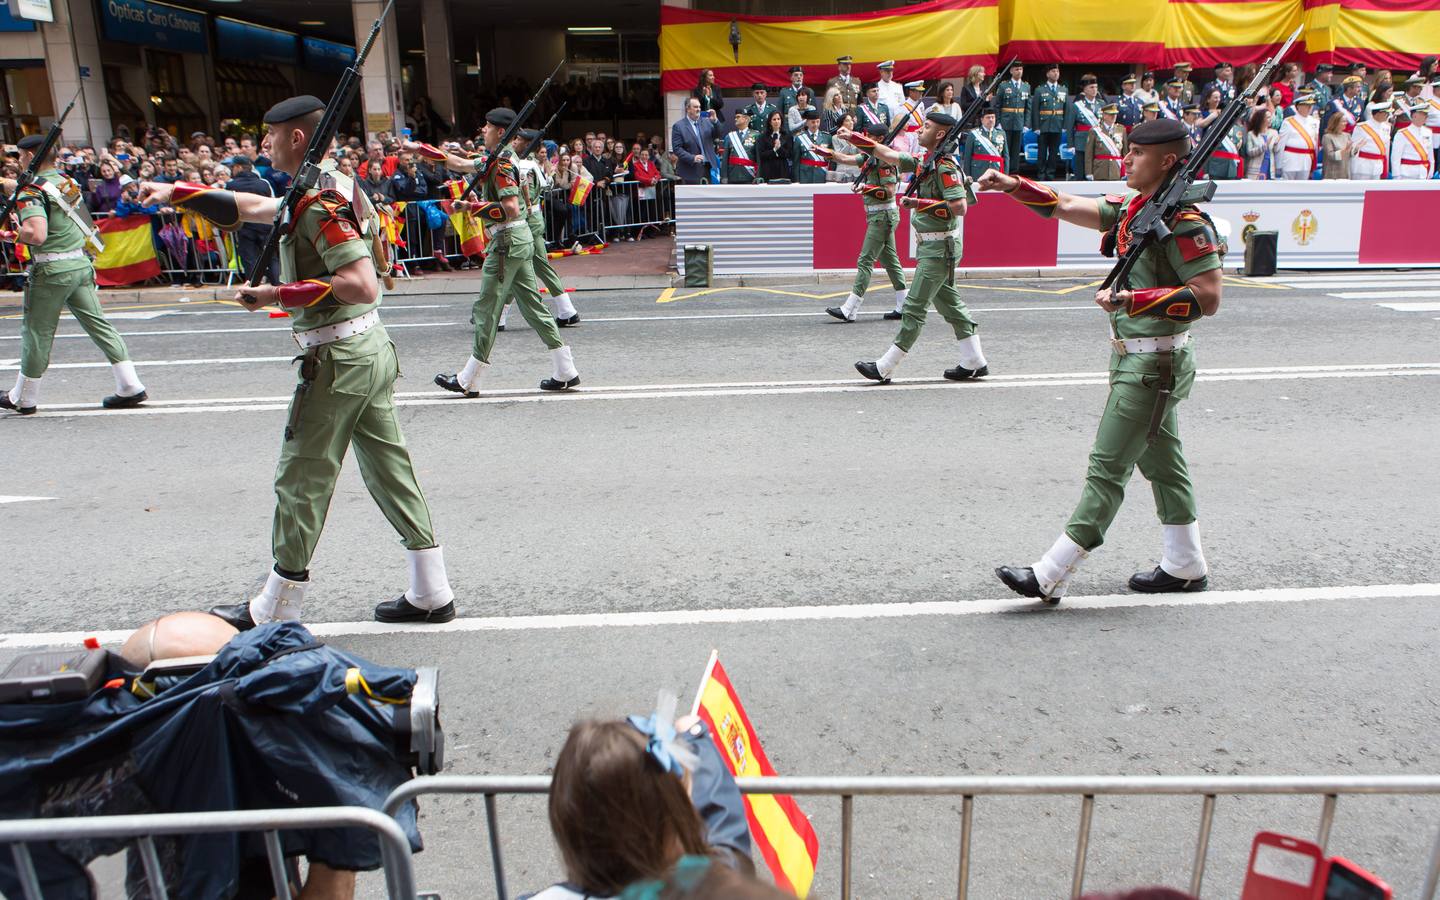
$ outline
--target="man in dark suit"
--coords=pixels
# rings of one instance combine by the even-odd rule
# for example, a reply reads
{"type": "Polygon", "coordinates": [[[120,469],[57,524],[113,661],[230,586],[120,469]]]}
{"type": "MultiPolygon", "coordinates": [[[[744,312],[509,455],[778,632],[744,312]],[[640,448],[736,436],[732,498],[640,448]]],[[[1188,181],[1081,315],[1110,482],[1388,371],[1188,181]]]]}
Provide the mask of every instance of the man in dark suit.
{"type": "Polygon", "coordinates": [[[715,164],[714,147],[715,126],[711,119],[700,117],[699,100],[690,97],[686,104],[686,116],[673,125],[670,146],[677,158],[676,172],[683,184],[697,184],[706,183],[710,167],[715,164]]]}
{"type": "MultiPolygon", "coordinates": [[[[224,189],[233,192],[246,193],[269,197],[275,194],[270,182],[255,173],[252,162],[248,157],[236,156],[228,161],[233,177],[225,183],[224,189]]],[[[251,271],[269,237],[271,226],[257,223],[246,223],[241,225],[236,234],[236,247],[241,263],[243,274],[248,275],[251,271]]],[[[279,262],[278,254],[271,261],[267,273],[270,283],[279,284],[279,262]]]]}

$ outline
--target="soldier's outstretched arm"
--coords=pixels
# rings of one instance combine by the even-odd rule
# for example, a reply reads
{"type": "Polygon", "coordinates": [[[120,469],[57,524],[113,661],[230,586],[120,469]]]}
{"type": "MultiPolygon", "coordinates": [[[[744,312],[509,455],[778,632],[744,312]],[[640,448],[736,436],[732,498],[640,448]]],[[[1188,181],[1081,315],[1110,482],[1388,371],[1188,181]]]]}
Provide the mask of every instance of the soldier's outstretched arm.
{"type": "Polygon", "coordinates": [[[402,143],[402,149],[414,153],[431,162],[442,162],[448,170],[465,173],[474,173],[477,169],[477,164],[475,160],[448,153],[425,143],[407,141],[402,143]]]}
{"type": "Polygon", "coordinates": [[[1093,198],[1080,197],[1060,192],[1026,178],[1005,174],[992,168],[981,175],[976,184],[979,190],[1005,192],[1018,202],[1045,218],[1058,218],[1076,225],[1097,230],[1101,230],[1101,214],[1098,201],[1093,198]]]}
{"type": "Polygon", "coordinates": [[[877,159],[895,167],[899,165],[900,155],[897,151],[863,134],[842,128],[836,132],[835,137],[839,139],[846,140],[862,152],[871,154],[877,159]]]}
{"type": "Polygon", "coordinates": [[[219,226],[228,229],[237,227],[244,222],[267,224],[272,222],[282,202],[280,198],[233,192],[194,183],[178,182],[171,184],[152,182],[141,182],[138,203],[143,206],[166,205],[198,214],[219,226]]]}

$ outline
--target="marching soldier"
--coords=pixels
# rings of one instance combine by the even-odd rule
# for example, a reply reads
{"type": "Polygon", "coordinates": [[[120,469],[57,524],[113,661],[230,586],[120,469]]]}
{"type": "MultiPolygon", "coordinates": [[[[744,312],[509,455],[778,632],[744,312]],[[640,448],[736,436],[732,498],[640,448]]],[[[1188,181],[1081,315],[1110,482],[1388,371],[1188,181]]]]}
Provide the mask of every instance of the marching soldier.
{"type": "Polygon", "coordinates": [[[1387,103],[1374,104],[1371,121],[1358,123],[1352,135],[1350,171],[1350,178],[1357,180],[1388,179],[1391,138],[1390,109],[1387,103]]]}
{"type": "Polygon", "coordinates": [[[1159,114],[1161,118],[1179,122],[1183,121],[1185,104],[1183,97],[1184,82],[1177,79],[1173,79],[1165,84],[1165,95],[1159,102],[1159,114]]]}
{"type": "Polygon", "coordinates": [[[1213,180],[1234,180],[1244,177],[1244,161],[1243,150],[1245,142],[1246,128],[1242,122],[1237,121],[1231,125],[1230,129],[1221,139],[1221,143],[1206,161],[1205,168],[1205,176],[1213,180]]]}
{"type": "Polygon", "coordinates": [[[848,55],[837,57],[838,74],[827,81],[826,92],[832,87],[838,87],[842,98],[842,105],[848,109],[854,108],[860,95],[860,81],[850,73],[854,57],[848,55]]]}
{"type": "MultiPolygon", "coordinates": [[[[272,537],[274,564],[260,593],[248,602],[216,607],[210,611],[242,631],[258,624],[302,618],[302,601],[310,583],[308,570],[346,453],[353,446],[366,486],[406,548],[410,587],[400,597],[377,605],[374,618],[387,622],[446,622],[454,618],[455,608],[443,558],[395,411],[393,392],[398,370],[396,353],[378,314],[383,291],[376,275],[387,264],[377,252],[378,230],[366,241],[362,213],[333,188],[331,179],[325,177],[301,199],[279,244],[281,285],[242,286],[235,299],[251,310],[280,305],[291,313],[295,339],[304,353],[275,477],[276,504],[272,537]]],[[[141,204],[161,203],[194,212],[228,229],[243,221],[271,223],[281,199],[230,192],[182,182],[143,184],[141,204]]],[[[325,105],[313,96],[299,96],[278,103],[265,114],[272,167],[296,176],[325,105]]]]}
{"type": "Polygon", "coordinates": [[[1029,121],[1031,129],[1037,133],[1037,163],[1038,177],[1042,180],[1052,180],[1056,178],[1060,165],[1060,144],[1063,136],[1068,99],[1065,86],[1059,83],[1059,63],[1048,65],[1045,71],[1046,81],[1031,93],[1029,108],[1029,121]]]}
{"type": "Polygon", "coordinates": [[[1103,105],[1098,96],[1098,78],[1091,73],[1081,77],[1081,96],[1075,97],[1067,108],[1064,123],[1074,155],[1072,161],[1072,170],[1077,180],[1084,180],[1088,171],[1088,163],[1086,159],[1086,149],[1089,143],[1089,132],[1100,123],[1100,111],[1103,105]]]}
{"type": "MultiPolygon", "coordinates": [[[[41,380],[49,366],[50,355],[61,312],[67,308],[110,363],[117,393],[101,399],[103,409],[120,409],[138,406],[148,398],[121,336],[103,314],[96,289],[95,270],[86,248],[99,240],[77,183],[57,171],[55,164],[56,151],[54,147],[37,168],[37,179],[19,193],[15,207],[19,225],[17,242],[27,245],[32,255],[24,291],[21,350],[16,384],[9,392],[0,392],[0,408],[24,415],[36,413],[41,380]]],[[[19,139],[20,166],[26,170],[46,138],[38,133],[19,139]]],[[[6,191],[14,191],[13,183],[5,186],[6,191]]]]}
{"type": "Polygon", "coordinates": [[[1009,69],[1009,79],[1001,83],[996,92],[996,105],[999,110],[999,123],[1005,134],[1007,148],[1006,155],[1008,161],[1007,172],[1015,172],[1024,158],[1023,137],[1027,121],[1032,86],[1023,80],[1024,64],[1016,60],[1009,69]]]}
{"type": "Polygon", "coordinates": [[[1126,149],[1126,131],[1117,121],[1119,109],[1117,104],[1112,103],[1101,108],[1101,123],[1091,130],[1088,136],[1085,157],[1087,164],[1086,179],[1097,181],[1116,181],[1124,178],[1124,168],[1122,162],[1126,149]]]}
{"type": "Polygon", "coordinates": [[[723,163],[721,167],[722,183],[731,184],[752,184],[757,182],[758,176],[755,147],[759,135],[750,128],[749,109],[736,110],[734,118],[734,129],[725,136],[723,143],[723,163]]]}
{"type": "MultiPolygon", "coordinates": [[[[896,197],[898,182],[897,170],[894,164],[877,159],[868,169],[859,187],[866,215],[866,233],[857,262],[857,272],[850,292],[842,306],[826,308],[826,313],[845,322],[854,322],[868,289],[877,258],[882,265],[896,294],[895,310],[901,310],[905,304],[907,291],[896,243],[895,232],[899,219],[896,197]]],[[[850,155],[827,151],[838,162],[848,165],[860,165],[869,144],[856,141],[855,146],[862,152],[850,155]]],[[[872,142],[878,142],[886,132],[885,127],[872,123],[865,128],[872,142]]],[[[885,318],[900,318],[887,312],[885,318]]]]}
{"type": "Polygon", "coordinates": [[[1328,110],[1332,99],[1332,92],[1328,80],[1335,67],[1330,64],[1320,64],[1316,66],[1314,76],[1303,87],[1303,92],[1311,94],[1315,98],[1317,108],[1328,110]]]}
{"type": "Polygon", "coordinates": [[[857,127],[862,128],[870,124],[880,124],[888,131],[890,123],[891,111],[889,107],[878,100],[878,84],[874,82],[864,82],[863,87],[863,98],[861,102],[855,109],[853,113],[857,127]]]}
{"type": "MultiPolygon", "coordinates": [[[[858,361],[855,368],[866,378],[886,384],[920,334],[928,307],[932,304],[951,326],[959,343],[960,360],[957,366],[944,372],[946,379],[961,381],[987,376],[989,372],[975,324],[954,286],[954,270],[962,252],[962,234],[957,220],[964,216],[973,193],[967,180],[949,153],[940,154],[939,143],[957,121],[947,114],[931,110],[917,140],[930,153],[940,155],[914,196],[904,198],[903,205],[909,206],[917,244],[915,274],[903,307],[902,325],[895,341],[877,361],[858,361]]],[[[842,129],[837,136],[872,154],[881,163],[918,175],[920,161],[908,154],[899,154],[890,148],[842,129]]]]}
{"type": "Polygon", "coordinates": [[[1411,124],[1397,132],[1392,140],[1391,167],[1394,179],[1429,179],[1434,175],[1433,140],[1432,128],[1427,127],[1430,107],[1426,102],[1411,107],[1411,124]]]}
{"type": "Polygon", "coordinates": [[[789,110],[798,105],[797,92],[805,87],[803,80],[804,76],[803,67],[795,65],[789,68],[790,84],[781,89],[779,93],[779,108],[784,119],[788,121],[789,110]]]}
{"type": "Polygon", "coordinates": [[[1143,111],[1144,103],[1140,95],[1135,91],[1136,79],[1133,73],[1122,80],[1122,94],[1117,99],[1117,121],[1127,132],[1143,120],[1143,111]]]}
{"type": "Polygon", "coordinates": [[[792,168],[795,182],[801,184],[825,184],[830,159],[819,148],[830,146],[832,138],[829,134],[819,130],[821,113],[819,109],[812,107],[802,112],[804,126],[794,134],[792,145],[793,151],[792,168]]]}
{"type": "Polygon", "coordinates": [[[765,84],[755,83],[752,87],[754,101],[745,107],[750,116],[751,123],[758,130],[763,128],[768,121],[770,113],[779,111],[779,107],[767,100],[768,90],[765,84]]]}
{"type": "MultiPolygon", "coordinates": [[[[573,304],[573,297],[566,290],[558,273],[549,259],[545,239],[545,225],[541,201],[548,186],[548,180],[539,162],[532,157],[541,136],[538,129],[522,129],[512,143],[521,177],[522,199],[528,210],[527,220],[532,236],[532,267],[537,280],[547,289],[547,304],[557,327],[574,327],[580,323],[580,317],[573,304]]],[[[510,299],[518,303],[521,298],[518,293],[510,299]]]]}
{"type": "Polygon", "coordinates": [[[1220,90],[1222,107],[1230,102],[1235,97],[1234,70],[1232,64],[1221,61],[1214,66],[1215,78],[1211,81],[1206,83],[1201,93],[1202,97],[1207,96],[1211,90],[1220,90]]]}
{"type": "MultiPolygon", "coordinates": [[[[470,314],[475,330],[472,354],[457,374],[436,374],[434,381],[441,388],[470,398],[479,397],[479,385],[484,369],[488,368],[499,318],[506,299],[513,297],[526,321],[532,326],[550,352],[553,376],[540,381],[539,388],[546,391],[568,390],[580,384],[571,349],[560,336],[556,323],[541,301],[533,268],[528,263],[534,258],[534,238],[525,213],[518,166],[512,146],[498,147],[500,138],[515,119],[515,111],[502,107],[488,111],[481,136],[488,152],[501,156],[478,191],[481,200],[468,204],[485,224],[488,241],[479,294],[470,314]]],[[[483,163],[431,149],[450,170],[465,173],[477,172],[483,163]]]]}
{"type": "Polygon", "coordinates": [[[987,107],[981,113],[980,126],[967,134],[962,159],[962,168],[973,179],[977,179],[987,170],[997,168],[1007,172],[1005,133],[996,127],[996,114],[993,108],[987,107]]]}
{"type": "Polygon", "coordinates": [[[1346,121],[1345,129],[1346,133],[1353,133],[1354,128],[1363,116],[1366,104],[1362,96],[1363,81],[1358,75],[1348,75],[1342,82],[1342,94],[1331,101],[1320,124],[1322,129],[1327,128],[1332,115],[1342,115],[1346,121]]]}
{"type": "MultiPolygon", "coordinates": [[[[1125,496],[1125,487],[1137,465],[1151,484],[1163,535],[1160,565],[1129,578],[1130,589],[1143,592],[1194,592],[1208,588],[1208,572],[1200,540],[1194,493],[1178,431],[1177,404],[1189,395],[1196,368],[1189,330],[1192,322],[1218,312],[1223,288],[1218,237],[1208,218],[1194,206],[1185,206],[1170,225],[1171,235],[1144,252],[1124,289],[1097,290],[1096,302],[1108,315],[1111,331],[1110,394],[1100,422],[1081,499],[1062,534],[1040,559],[1028,567],[999,567],[996,576],[1016,593],[1054,603],[1064,596],[1076,570],[1100,545],[1125,496]]],[[[1189,152],[1188,136],[1182,124],[1161,119],[1132,129],[1126,163],[1129,193],[1096,199],[1063,194],[1033,182],[989,171],[981,182],[982,189],[1003,191],[1042,216],[1106,232],[1105,244],[1118,254],[1127,251],[1130,220],[1189,152]]]]}
{"type": "Polygon", "coordinates": [[[1194,103],[1196,98],[1196,85],[1188,79],[1193,68],[1191,62],[1183,61],[1175,64],[1173,72],[1173,80],[1179,82],[1181,86],[1180,100],[1182,107],[1194,103]]]}
{"type": "Polygon", "coordinates": [[[1298,95],[1294,101],[1295,115],[1285,118],[1276,141],[1276,146],[1279,156],[1278,163],[1279,177],[1286,180],[1308,180],[1316,167],[1318,142],[1318,122],[1311,114],[1314,104],[1314,98],[1308,95],[1298,95]]]}

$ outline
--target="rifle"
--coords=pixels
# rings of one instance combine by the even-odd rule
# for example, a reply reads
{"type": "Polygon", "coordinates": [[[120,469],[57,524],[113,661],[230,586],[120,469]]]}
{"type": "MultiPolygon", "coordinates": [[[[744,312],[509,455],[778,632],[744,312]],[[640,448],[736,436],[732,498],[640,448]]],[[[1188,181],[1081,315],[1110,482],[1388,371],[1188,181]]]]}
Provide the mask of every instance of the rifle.
{"type": "MultiPolygon", "coordinates": [[[[1019,59],[1015,56],[1007,66],[999,69],[990,83],[963,112],[956,124],[949,129],[918,171],[914,174],[904,196],[912,196],[918,191],[920,186],[933,172],[941,156],[948,152],[947,148],[949,144],[956,141],[968,121],[988,102],[987,97],[994,92],[1009,69],[1019,59]]],[[[962,180],[968,184],[970,180],[967,173],[962,173],[962,180]]]]}
{"type": "Polygon", "coordinates": [[[540,87],[516,115],[514,119],[502,134],[494,152],[489,153],[483,167],[477,171],[457,200],[464,200],[469,196],[487,179],[500,158],[504,149],[519,131],[524,121],[533,111],[538,99],[545,94],[553,78],[568,61],[563,58],[540,87]]]}
{"type": "Polygon", "coordinates": [[[269,237],[251,269],[248,279],[250,287],[259,286],[275,255],[282,235],[289,232],[294,210],[308,191],[317,185],[320,174],[319,165],[354,97],[360,83],[360,71],[396,0],[388,0],[353,62],[344,72],[315,131],[311,134],[304,160],[286,192],[274,217],[269,237]]]}
{"type": "MultiPolygon", "coordinates": [[[[852,184],[852,191],[857,193],[864,187],[864,181],[870,170],[877,165],[876,158],[872,155],[866,153],[866,158],[862,161],[857,174],[852,184]]],[[[903,127],[908,123],[909,113],[902,115],[897,115],[896,122],[885,136],[883,142],[887,147],[897,137],[903,127]]]]}
{"type": "Polygon", "coordinates": [[[22,190],[35,182],[40,166],[49,156],[54,149],[60,138],[64,121],[73,108],[80,95],[83,85],[77,91],[63,111],[52,125],[43,143],[35,152],[27,169],[17,177],[15,191],[7,197],[0,206],[0,222],[5,221],[17,202],[22,190]]]}
{"type": "Polygon", "coordinates": [[[1130,221],[1129,230],[1131,240],[1126,250],[1100,285],[1101,290],[1118,286],[1121,290],[1127,288],[1129,275],[1145,250],[1170,236],[1169,224],[1184,202],[1207,201],[1213,198],[1217,186],[1213,180],[1203,182],[1198,195],[1186,196],[1206,162],[1232,128],[1249,99],[1253,98],[1268,82],[1268,78],[1303,31],[1303,25],[1296,29],[1278,52],[1264,63],[1244,91],[1236,94],[1205,132],[1205,136],[1181,165],[1173,167],[1160,187],[1130,221]]]}
{"type": "Polygon", "coordinates": [[[529,148],[531,155],[537,147],[542,146],[549,130],[567,106],[567,102],[562,102],[560,106],[545,124],[540,128],[535,140],[529,148]]]}

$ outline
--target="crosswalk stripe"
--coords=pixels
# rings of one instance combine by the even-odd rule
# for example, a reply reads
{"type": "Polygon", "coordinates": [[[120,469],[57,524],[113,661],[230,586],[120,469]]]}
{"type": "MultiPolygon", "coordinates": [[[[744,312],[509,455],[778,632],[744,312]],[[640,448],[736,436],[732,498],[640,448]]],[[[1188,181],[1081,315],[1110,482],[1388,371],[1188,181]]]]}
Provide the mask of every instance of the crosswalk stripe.
{"type": "Polygon", "coordinates": [[[1334,298],[1350,300],[1378,300],[1440,298],[1440,289],[1432,290],[1365,291],[1333,293],[1326,295],[1334,298]]]}
{"type": "Polygon", "coordinates": [[[1433,312],[1440,311],[1440,302],[1435,303],[1429,302],[1399,302],[1395,303],[1380,303],[1376,305],[1382,308],[1405,312],[1433,312]]]}
{"type": "Polygon", "coordinates": [[[1275,283],[1296,287],[1318,288],[1335,286],[1428,283],[1440,284],[1440,271],[1435,272],[1383,273],[1370,273],[1332,274],[1284,277],[1275,279],[1275,283]]]}

